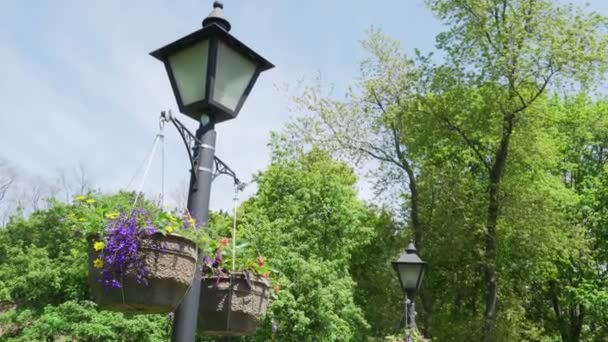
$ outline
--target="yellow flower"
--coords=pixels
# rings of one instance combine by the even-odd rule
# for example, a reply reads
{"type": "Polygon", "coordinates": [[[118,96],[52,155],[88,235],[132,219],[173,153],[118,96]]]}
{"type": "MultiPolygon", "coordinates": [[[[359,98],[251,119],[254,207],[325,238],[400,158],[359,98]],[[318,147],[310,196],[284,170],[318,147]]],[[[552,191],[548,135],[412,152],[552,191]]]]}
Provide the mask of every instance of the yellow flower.
{"type": "Polygon", "coordinates": [[[93,199],[88,199],[87,198],[86,203],[91,204],[95,203],[96,201],[93,199]]]}
{"type": "Polygon", "coordinates": [[[119,213],[117,212],[112,212],[105,214],[105,217],[109,219],[116,219],[119,215],[119,213]]]}
{"type": "Polygon", "coordinates": [[[189,227],[194,227],[195,225],[195,220],[193,218],[189,218],[188,220],[189,224],[189,227]]]}
{"type": "Polygon", "coordinates": [[[95,250],[95,251],[99,251],[103,250],[103,249],[105,246],[104,242],[100,241],[96,242],[95,242],[93,246],[95,250]]]}
{"type": "Polygon", "coordinates": [[[76,195],[75,200],[80,201],[84,201],[86,200],[86,196],[79,195],[81,196],[77,196],[76,195]]]}
{"type": "Polygon", "coordinates": [[[96,258],[98,259],[95,259],[93,264],[95,268],[102,268],[104,264],[103,260],[99,259],[101,258],[96,258]]]}
{"type": "Polygon", "coordinates": [[[169,226],[165,228],[165,231],[168,233],[172,233],[174,230],[175,229],[171,226],[169,226]]]}

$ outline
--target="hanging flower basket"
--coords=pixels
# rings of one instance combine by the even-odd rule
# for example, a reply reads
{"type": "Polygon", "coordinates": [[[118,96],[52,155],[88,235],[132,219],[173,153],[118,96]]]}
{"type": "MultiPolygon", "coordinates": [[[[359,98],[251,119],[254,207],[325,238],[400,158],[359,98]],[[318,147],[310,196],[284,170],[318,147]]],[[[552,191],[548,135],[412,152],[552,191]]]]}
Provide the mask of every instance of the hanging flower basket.
{"type": "Polygon", "coordinates": [[[198,320],[198,332],[208,335],[233,336],[243,336],[253,334],[256,330],[259,320],[266,312],[269,299],[269,284],[263,277],[251,276],[241,272],[236,272],[228,275],[210,276],[203,276],[202,281],[198,320]]]}
{"type": "Polygon", "coordinates": [[[168,313],[175,309],[192,283],[198,252],[196,245],[193,241],[176,235],[153,232],[147,235],[142,235],[132,251],[137,257],[136,261],[125,266],[126,270],[120,269],[118,279],[110,278],[104,273],[103,260],[100,256],[105,250],[100,245],[100,238],[93,236],[89,237],[89,279],[93,300],[103,309],[131,313],[168,313]]]}

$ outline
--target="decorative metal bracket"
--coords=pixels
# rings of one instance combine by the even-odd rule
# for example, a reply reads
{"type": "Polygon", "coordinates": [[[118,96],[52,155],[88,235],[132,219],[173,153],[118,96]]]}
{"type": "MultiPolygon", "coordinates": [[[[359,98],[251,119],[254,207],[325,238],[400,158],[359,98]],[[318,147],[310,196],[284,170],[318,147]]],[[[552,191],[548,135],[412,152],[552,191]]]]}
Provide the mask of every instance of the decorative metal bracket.
{"type": "Polygon", "coordinates": [[[226,164],[220,159],[218,157],[214,157],[215,171],[213,177],[214,181],[216,179],[215,178],[223,174],[223,175],[227,175],[233,178],[234,182],[235,185],[240,187],[242,185],[244,188],[244,183],[241,182],[236,175],[236,173],[226,164]]]}
{"type": "MultiPolygon", "coordinates": [[[[166,122],[170,122],[175,126],[185,145],[191,166],[191,170],[196,170],[196,157],[194,154],[203,143],[183,124],[179,120],[173,116],[172,112],[170,111],[161,111],[160,120],[161,127],[166,122]]],[[[246,183],[240,181],[233,170],[229,166],[216,156],[214,156],[214,162],[215,170],[213,176],[213,180],[221,175],[227,175],[233,178],[235,186],[236,185],[240,191],[246,186],[246,183]]],[[[194,173],[194,177],[196,177],[196,173],[194,173]]]]}

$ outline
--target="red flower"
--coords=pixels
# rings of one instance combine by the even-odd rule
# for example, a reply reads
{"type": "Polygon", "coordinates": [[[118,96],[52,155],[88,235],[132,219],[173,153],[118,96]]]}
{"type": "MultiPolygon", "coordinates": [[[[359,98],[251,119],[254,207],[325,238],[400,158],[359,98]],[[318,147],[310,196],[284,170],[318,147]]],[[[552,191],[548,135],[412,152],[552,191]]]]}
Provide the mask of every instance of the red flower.
{"type": "Polygon", "coordinates": [[[230,240],[230,239],[225,237],[221,239],[221,245],[223,246],[227,246],[229,244],[230,240]]]}
{"type": "Polygon", "coordinates": [[[262,256],[258,256],[257,259],[257,263],[258,261],[259,266],[264,266],[265,262],[264,258],[262,256]]]}
{"type": "Polygon", "coordinates": [[[279,286],[274,286],[273,289],[275,293],[277,293],[281,290],[279,286]]]}

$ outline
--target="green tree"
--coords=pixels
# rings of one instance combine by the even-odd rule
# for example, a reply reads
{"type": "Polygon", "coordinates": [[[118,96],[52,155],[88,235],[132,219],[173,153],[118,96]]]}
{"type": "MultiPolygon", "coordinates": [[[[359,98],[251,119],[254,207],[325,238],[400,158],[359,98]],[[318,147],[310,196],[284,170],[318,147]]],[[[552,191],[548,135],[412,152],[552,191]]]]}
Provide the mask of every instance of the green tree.
{"type": "Polygon", "coordinates": [[[427,2],[441,20],[449,26],[450,30],[437,36],[438,47],[447,52],[445,65],[436,83],[436,92],[444,98],[443,105],[436,107],[436,102],[427,109],[443,120],[448,128],[463,139],[487,171],[487,213],[484,236],[485,312],[483,335],[484,341],[494,339],[493,331],[496,323],[499,287],[496,265],[499,245],[497,229],[502,203],[502,180],[508,166],[513,134],[519,123],[534,115],[532,108],[537,100],[547,92],[554,82],[571,83],[577,81],[585,85],[596,80],[596,76],[605,70],[608,37],[605,33],[606,18],[594,13],[586,14],[571,7],[562,7],[550,1],[528,1],[520,0],[480,1],[432,0],[427,2]],[[476,118],[482,115],[485,119],[481,127],[476,118]],[[483,137],[483,142],[475,139],[476,134],[483,137]],[[454,106],[456,97],[463,99],[454,106]],[[477,101],[469,100],[472,94],[477,101]],[[481,129],[486,134],[478,134],[481,129]]]}
{"type": "Polygon", "coordinates": [[[366,335],[369,327],[364,313],[355,301],[356,281],[351,273],[354,253],[370,242],[373,230],[369,212],[358,198],[354,187],[356,179],[351,169],[341,163],[333,161],[325,154],[316,149],[295,159],[278,157],[279,153],[267,170],[257,177],[259,188],[256,196],[243,205],[240,234],[243,238],[255,244],[261,255],[267,256],[272,266],[279,270],[283,277],[281,288],[272,302],[263,328],[255,336],[254,340],[267,340],[272,336],[271,323],[278,324],[278,340],[311,341],[356,340],[366,335]]]}
{"type": "MultiPolygon", "coordinates": [[[[412,230],[412,237],[422,255],[426,246],[424,239],[428,224],[422,204],[425,195],[421,189],[419,178],[423,161],[422,154],[430,137],[421,130],[425,114],[416,110],[415,94],[423,93],[427,86],[427,71],[402,52],[398,42],[382,33],[379,29],[371,28],[366,39],[361,42],[362,48],[369,54],[360,64],[361,73],[353,87],[350,87],[344,99],[339,99],[326,92],[319,78],[316,83],[305,88],[302,93],[293,97],[294,109],[299,115],[279,134],[274,134],[273,143],[293,152],[309,145],[322,149],[358,170],[368,170],[363,175],[373,182],[375,194],[382,200],[382,204],[402,225],[405,221],[412,230]]],[[[424,326],[428,327],[430,301],[422,290],[424,326]]],[[[398,256],[398,250],[388,248],[383,256],[385,261],[398,256]]],[[[428,62],[429,58],[418,55],[417,60],[423,64],[428,62]]],[[[380,326],[389,325],[390,319],[380,326]]],[[[402,249],[407,244],[403,240],[402,249]]],[[[385,312],[395,312],[385,308],[385,312]]]]}
{"type": "Polygon", "coordinates": [[[394,218],[388,212],[382,212],[379,216],[375,210],[370,210],[366,219],[366,223],[373,231],[373,235],[367,243],[362,245],[353,252],[351,259],[350,272],[356,284],[354,295],[354,300],[361,309],[370,327],[369,337],[382,338],[394,332],[403,327],[405,297],[391,263],[403,249],[407,242],[405,229],[395,222],[394,218]]]}
{"type": "MultiPolygon", "coordinates": [[[[354,156],[373,158],[380,163],[374,170],[385,181],[400,184],[407,194],[409,206],[407,217],[424,254],[435,267],[449,266],[444,271],[451,272],[460,265],[456,307],[466,304],[471,315],[463,339],[478,336],[472,332],[478,325],[482,340],[509,339],[517,318],[525,315],[515,299],[521,294],[515,281],[518,269],[526,264],[523,253],[514,253],[516,246],[539,258],[534,264],[540,267],[556,253],[545,253],[561,242],[559,204],[564,194],[556,178],[542,175],[555,167],[557,145],[551,138],[551,128],[542,127],[541,116],[547,116],[546,95],[567,85],[584,88],[603,76],[607,66],[605,53],[608,42],[605,17],[548,1],[499,0],[439,0],[426,2],[449,30],[437,36],[437,47],[445,53],[445,62],[435,67],[430,58],[419,56],[414,61],[401,54],[393,41],[374,31],[363,45],[371,51],[372,58],[362,63],[361,77],[344,100],[336,100],[311,87],[294,99],[302,113],[309,113],[288,125],[284,138],[298,145],[301,141],[333,151],[349,150],[351,160],[358,161],[354,156]],[[540,217],[552,220],[542,231],[556,237],[541,246],[517,242],[516,235],[529,236],[541,223],[540,217]],[[459,224],[460,234],[444,245],[428,237],[438,238],[453,224],[459,224]],[[450,244],[461,245],[466,256],[464,265],[450,263],[450,244]],[[503,301],[503,321],[500,334],[496,332],[499,294],[503,301]],[[483,297],[483,315],[478,316],[479,294],[483,297]],[[523,224],[518,215],[532,218],[529,224],[523,224]],[[533,218],[532,207],[540,214],[533,218]],[[537,204],[545,197],[546,205],[537,204]]],[[[426,327],[431,320],[441,323],[445,313],[455,309],[450,306],[439,307],[428,295],[423,297],[426,327]],[[439,320],[429,310],[434,307],[440,308],[439,320]]],[[[532,275],[547,275],[539,268],[527,267],[524,279],[532,279],[532,275]]],[[[439,288],[438,278],[428,280],[433,288],[439,288]]],[[[533,329],[521,324],[520,331],[533,329]]]]}
{"type": "Polygon", "coordinates": [[[549,321],[557,327],[564,341],[595,340],[605,339],[608,334],[608,328],[605,323],[608,293],[608,280],[605,266],[608,262],[607,254],[608,236],[606,229],[608,222],[606,211],[608,184],[607,152],[608,144],[608,103],[603,99],[594,100],[583,94],[565,100],[555,99],[553,106],[559,114],[557,124],[562,140],[563,158],[558,168],[564,187],[571,191],[576,199],[563,208],[567,216],[567,226],[571,236],[569,249],[573,252],[559,262],[559,271],[554,279],[549,280],[545,295],[551,299],[552,311],[549,321]]]}

